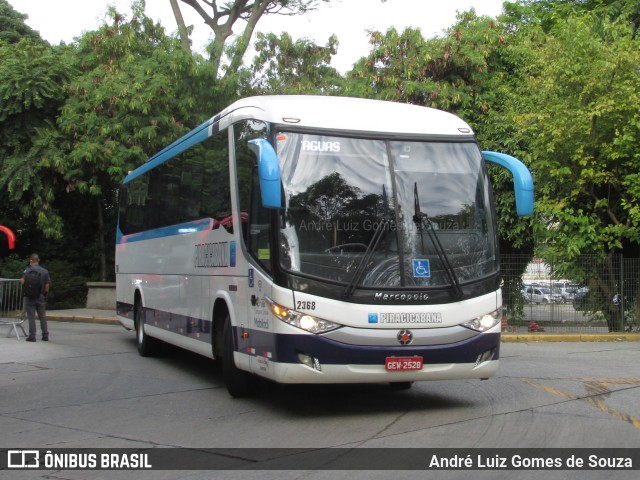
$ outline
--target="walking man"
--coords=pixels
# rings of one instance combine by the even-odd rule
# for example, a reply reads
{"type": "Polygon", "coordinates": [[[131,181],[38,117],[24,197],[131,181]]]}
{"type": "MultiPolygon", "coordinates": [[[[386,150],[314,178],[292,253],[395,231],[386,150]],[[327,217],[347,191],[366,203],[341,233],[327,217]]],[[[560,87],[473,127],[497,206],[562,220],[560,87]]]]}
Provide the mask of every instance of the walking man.
{"type": "Polygon", "coordinates": [[[29,334],[26,340],[32,342],[36,342],[36,324],[35,319],[36,311],[40,322],[41,332],[43,341],[49,341],[49,335],[46,314],[46,299],[49,291],[50,281],[48,271],[39,265],[40,260],[38,255],[34,253],[30,257],[30,263],[23,273],[20,282],[23,286],[25,307],[29,324],[29,334]]]}

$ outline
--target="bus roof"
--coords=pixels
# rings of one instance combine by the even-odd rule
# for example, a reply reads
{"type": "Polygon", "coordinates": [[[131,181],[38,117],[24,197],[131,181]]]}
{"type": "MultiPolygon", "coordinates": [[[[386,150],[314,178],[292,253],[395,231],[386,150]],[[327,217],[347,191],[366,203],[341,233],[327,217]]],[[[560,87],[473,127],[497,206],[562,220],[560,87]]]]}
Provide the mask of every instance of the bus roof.
{"type": "Polygon", "coordinates": [[[212,132],[226,128],[235,122],[248,119],[260,120],[293,128],[315,128],[356,133],[367,133],[410,136],[417,135],[425,136],[470,138],[474,134],[469,125],[457,116],[440,110],[408,104],[387,101],[346,97],[302,95],[275,95],[248,97],[237,101],[148,159],[145,163],[129,174],[123,181],[123,184],[163,163],[175,155],[206,139],[212,132]]]}
{"type": "Polygon", "coordinates": [[[467,136],[474,135],[469,125],[457,116],[440,110],[403,103],[378,100],[346,97],[299,95],[278,95],[270,96],[249,97],[235,102],[214,118],[228,118],[229,123],[249,117],[263,120],[271,123],[311,128],[322,128],[341,131],[419,135],[454,136],[467,136]]]}

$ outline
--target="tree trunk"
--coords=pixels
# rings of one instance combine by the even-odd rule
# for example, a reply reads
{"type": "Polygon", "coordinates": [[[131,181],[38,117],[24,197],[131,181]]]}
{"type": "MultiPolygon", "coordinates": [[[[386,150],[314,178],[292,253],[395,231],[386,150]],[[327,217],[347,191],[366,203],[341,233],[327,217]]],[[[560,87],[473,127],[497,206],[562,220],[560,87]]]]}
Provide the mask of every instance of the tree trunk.
{"type": "Polygon", "coordinates": [[[236,47],[234,50],[233,56],[230,60],[230,64],[226,74],[224,75],[230,74],[232,75],[236,73],[242,65],[242,60],[249,46],[251,38],[258,22],[265,12],[270,3],[270,0],[264,0],[255,2],[250,16],[243,32],[236,42],[236,47]]]}
{"type": "Polygon", "coordinates": [[[220,66],[222,62],[222,58],[224,53],[224,44],[227,37],[223,37],[217,32],[216,32],[212,43],[209,50],[210,60],[213,66],[213,70],[216,78],[219,76],[219,72],[220,66]]]}
{"type": "Polygon", "coordinates": [[[170,2],[178,28],[179,35],[183,46],[186,50],[190,51],[191,43],[189,39],[189,34],[178,4],[178,0],[170,0],[170,2]]]}

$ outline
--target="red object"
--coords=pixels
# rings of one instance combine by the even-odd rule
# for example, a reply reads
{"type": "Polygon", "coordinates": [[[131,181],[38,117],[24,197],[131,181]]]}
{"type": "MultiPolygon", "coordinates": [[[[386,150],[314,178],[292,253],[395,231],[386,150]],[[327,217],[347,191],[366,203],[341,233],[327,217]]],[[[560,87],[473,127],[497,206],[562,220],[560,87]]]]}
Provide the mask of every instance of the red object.
{"type": "Polygon", "coordinates": [[[507,331],[508,329],[508,322],[507,317],[502,317],[501,322],[501,327],[502,331],[507,331]]]}
{"type": "Polygon", "coordinates": [[[8,241],[9,249],[12,250],[15,248],[15,242],[16,238],[14,233],[8,228],[1,225],[0,226],[0,231],[6,234],[8,241]]]}
{"type": "Polygon", "coordinates": [[[528,332],[543,332],[545,331],[544,327],[539,326],[535,321],[531,321],[528,325],[528,332]]]}

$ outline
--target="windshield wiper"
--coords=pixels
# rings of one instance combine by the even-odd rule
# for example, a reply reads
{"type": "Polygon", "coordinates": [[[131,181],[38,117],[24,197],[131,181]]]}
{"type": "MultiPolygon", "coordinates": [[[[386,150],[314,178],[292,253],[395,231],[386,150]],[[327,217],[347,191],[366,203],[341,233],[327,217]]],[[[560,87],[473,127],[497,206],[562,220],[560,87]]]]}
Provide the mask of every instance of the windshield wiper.
{"type": "Polygon", "coordinates": [[[414,182],[414,215],[413,220],[417,227],[421,240],[423,254],[424,252],[424,246],[422,233],[423,229],[423,223],[427,225],[426,230],[437,254],[440,261],[443,266],[454,292],[456,298],[462,297],[463,293],[458,280],[457,276],[441,243],[438,235],[427,213],[421,211],[418,191],[417,182],[414,182]]]}
{"type": "Polygon", "coordinates": [[[358,264],[353,276],[342,294],[343,298],[348,298],[353,295],[368,263],[376,249],[379,243],[383,233],[387,228],[390,222],[389,217],[387,196],[385,187],[383,183],[382,190],[382,194],[384,209],[385,211],[376,231],[375,231],[368,244],[363,256],[358,264]]]}

